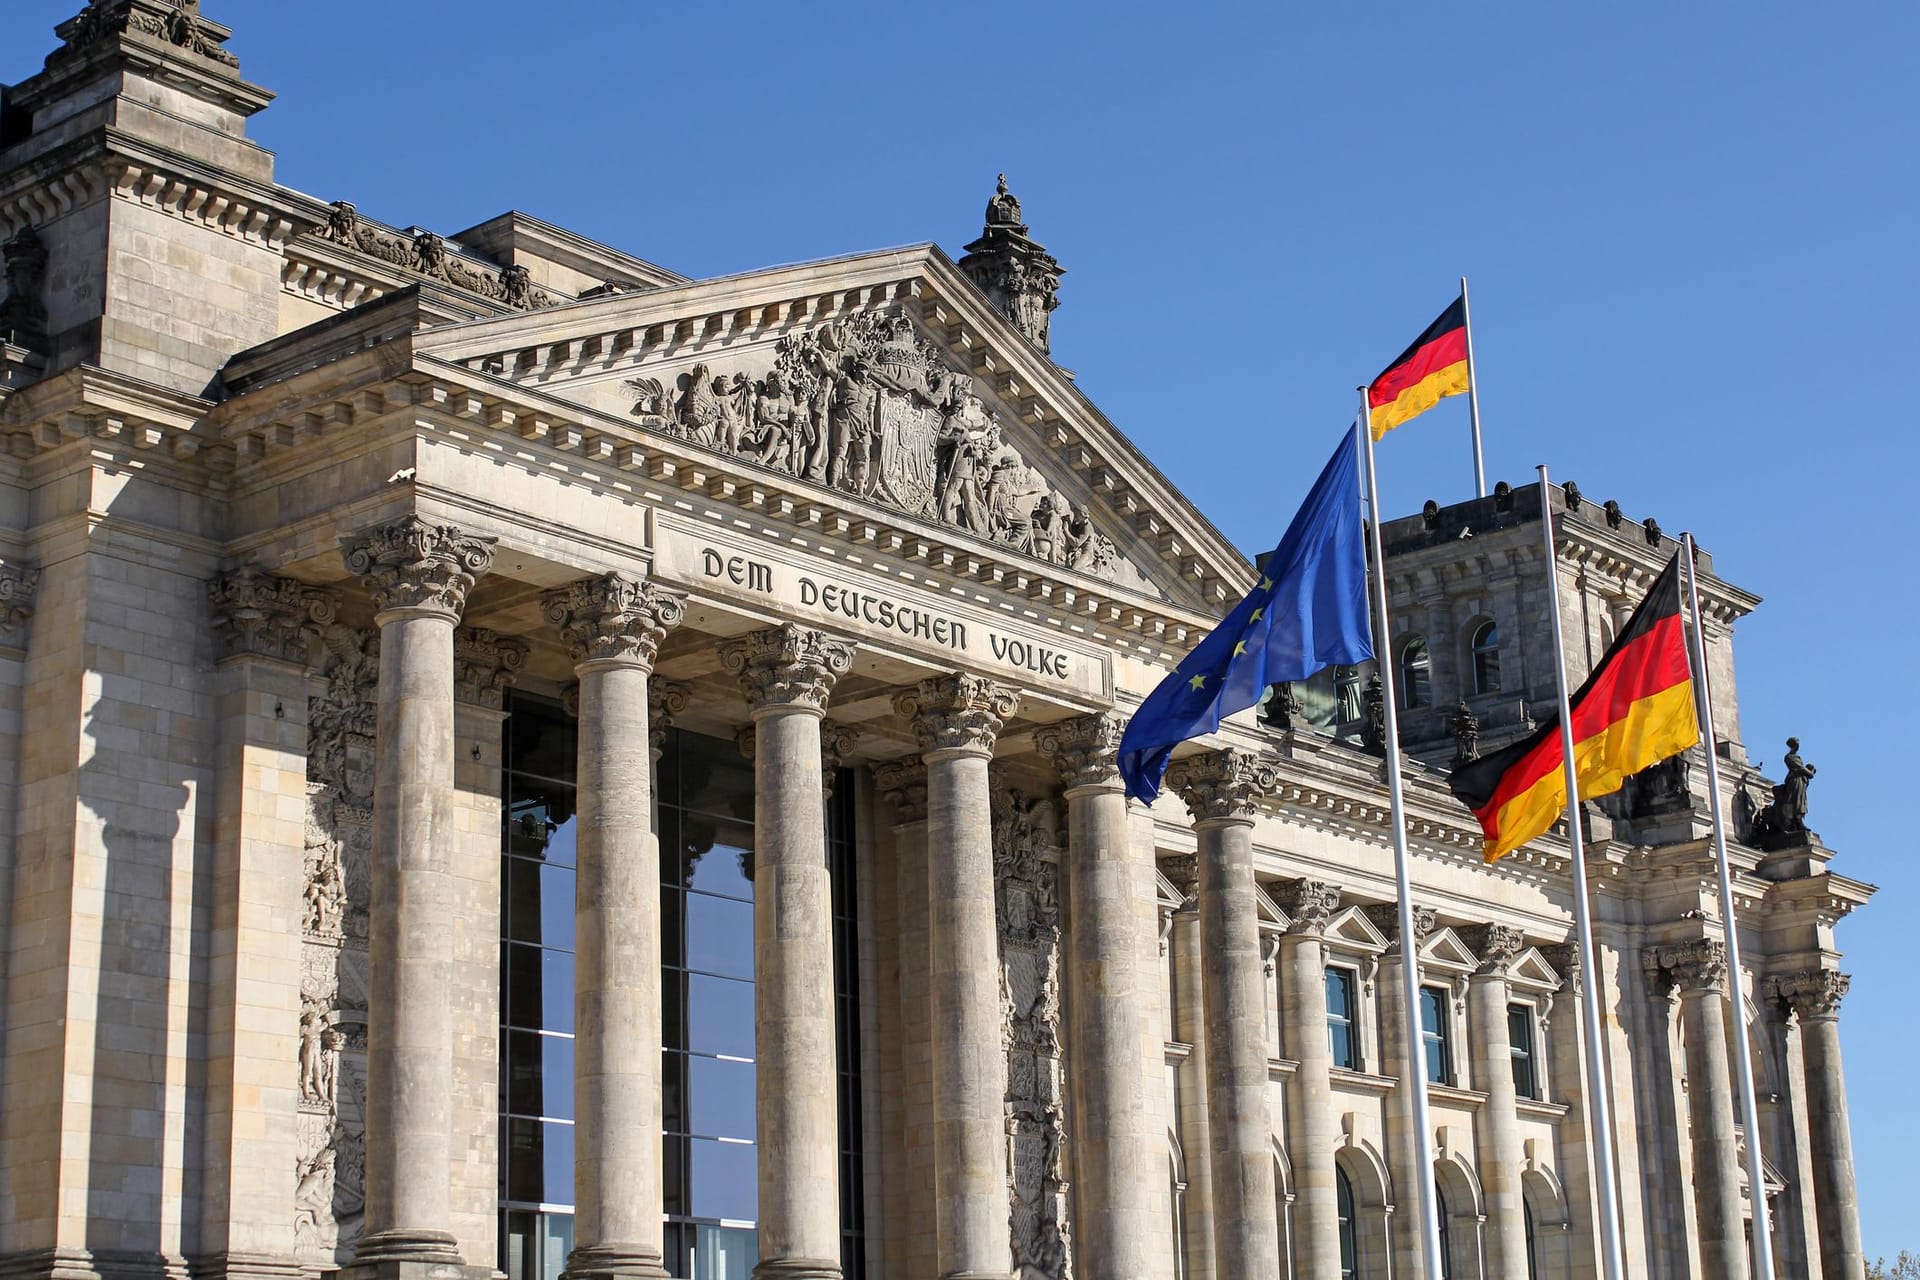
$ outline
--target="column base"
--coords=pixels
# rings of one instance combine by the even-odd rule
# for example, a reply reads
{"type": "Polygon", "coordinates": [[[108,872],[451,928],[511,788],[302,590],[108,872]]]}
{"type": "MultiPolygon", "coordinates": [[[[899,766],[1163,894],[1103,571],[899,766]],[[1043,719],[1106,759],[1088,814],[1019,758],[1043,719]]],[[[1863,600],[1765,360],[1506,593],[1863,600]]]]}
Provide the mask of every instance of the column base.
{"type": "Polygon", "coordinates": [[[186,1280],[192,1269],[185,1258],[153,1252],[110,1250],[93,1250],[68,1246],[58,1247],[0,1256],[0,1280],[186,1280]]]}
{"type": "Polygon", "coordinates": [[[1005,1274],[1000,1272],[975,1270],[970,1269],[943,1273],[938,1280],[1006,1280],[1005,1274]]]}
{"type": "MultiPolygon", "coordinates": [[[[753,1280],[842,1280],[842,1271],[838,1260],[808,1259],[790,1259],[764,1261],[756,1265],[751,1273],[753,1280]]],[[[1005,1277],[995,1277],[994,1280],[1005,1280],[1005,1277]]]]}
{"type": "Polygon", "coordinates": [[[363,1236],[355,1241],[353,1260],[341,1268],[341,1274],[349,1280],[468,1280],[473,1276],[491,1276],[491,1268],[467,1266],[459,1252],[456,1237],[444,1231],[396,1229],[363,1236]]]}
{"type": "Polygon", "coordinates": [[[661,1255],[656,1251],[636,1245],[604,1244],[574,1249],[569,1255],[561,1280],[668,1280],[670,1273],[663,1268],[661,1255]]]}

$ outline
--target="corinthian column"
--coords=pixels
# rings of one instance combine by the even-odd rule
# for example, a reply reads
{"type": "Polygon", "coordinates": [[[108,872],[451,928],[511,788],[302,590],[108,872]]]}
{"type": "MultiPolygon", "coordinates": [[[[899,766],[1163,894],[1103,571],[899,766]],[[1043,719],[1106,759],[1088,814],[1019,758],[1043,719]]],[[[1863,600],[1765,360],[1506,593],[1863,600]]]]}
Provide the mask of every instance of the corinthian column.
{"type": "Polygon", "coordinates": [[[1150,1241],[1158,1216],[1152,1192],[1163,1160],[1149,1136],[1139,1051],[1146,1029],[1145,994],[1139,989],[1135,908],[1140,890],[1130,858],[1125,791],[1116,764],[1124,718],[1099,713],[1040,729],[1035,744],[1059,768],[1068,804],[1068,935],[1072,1119],[1075,1247],[1085,1274],[1097,1277],[1147,1276],[1154,1268],[1150,1241]]]}
{"type": "MultiPolygon", "coordinates": [[[[1275,768],[1252,754],[1235,750],[1221,750],[1179,760],[1168,771],[1168,781],[1190,807],[1198,842],[1198,892],[1203,969],[1208,1103],[1216,1273],[1224,1278],[1280,1275],[1262,960],[1259,943],[1252,832],[1256,803],[1278,781],[1275,768]]],[[[1326,1048],[1323,1018],[1319,1040],[1323,1062],[1326,1048]]]]}
{"type": "Polygon", "coordinates": [[[1865,1270],[1838,1027],[1838,1008],[1850,985],[1850,976],[1827,970],[1812,970],[1776,979],[1775,990],[1793,1010],[1801,1032],[1812,1165],[1822,1270],[1825,1280],[1862,1280],[1865,1270]]]}
{"type": "Polygon", "coordinates": [[[721,661],[739,678],[755,729],[755,1032],[760,1260],[753,1274],[763,1280],[837,1280],[841,1276],[831,883],[827,865],[821,739],[823,710],[836,680],[852,666],[853,645],[815,630],[789,624],[749,634],[720,646],[721,661]]]}
{"type": "Polygon", "coordinates": [[[567,1277],[661,1277],[662,1267],[660,1161],[660,936],[657,844],[653,824],[649,678],[661,639],[684,615],[684,596],[623,575],[612,574],[547,593],[543,611],[560,629],[578,676],[575,1027],[575,1244],[566,1266],[567,1277]]]}
{"type": "Polygon", "coordinates": [[[1286,1092],[1288,1144],[1294,1185],[1296,1261],[1301,1276],[1339,1275],[1340,1259],[1335,1153],[1340,1140],[1339,1113],[1331,1094],[1331,1050],[1327,1021],[1325,931],[1338,907],[1339,889],[1330,883],[1302,879],[1275,886],[1275,900],[1292,922],[1282,940],[1281,986],[1284,1044],[1298,1065],[1286,1092]]]}
{"type": "Polygon", "coordinates": [[[355,1242],[355,1264],[398,1262],[462,1263],[450,1225],[453,1030],[449,992],[455,931],[450,865],[456,839],[451,820],[454,797],[454,630],[474,581],[491,567],[494,541],[409,516],[343,541],[344,562],[372,594],[380,637],[372,830],[364,1234],[355,1242]]]}
{"type": "MultiPolygon", "coordinates": [[[[1379,959],[1380,971],[1374,986],[1379,1003],[1382,1072],[1399,1077],[1386,1099],[1387,1162],[1397,1204],[1391,1222],[1394,1275],[1420,1275],[1423,1255],[1423,1224],[1419,1210],[1420,1179],[1433,1177],[1422,1157],[1420,1135],[1414,1120],[1413,1094],[1417,1072],[1424,1075],[1427,1067],[1424,1041],[1408,1043],[1409,1024],[1404,1006],[1403,964],[1397,904],[1385,904],[1367,908],[1367,915],[1389,944],[1379,959]]],[[[1412,909],[1416,946],[1435,928],[1435,910],[1416,904],[1412,909]]]]}
{"type": "Polygon", "coordinates": [[[1479,961],[1468,983],[1468,1030],[1475,1085],[1488,1095],[1474,1130],[1487,1218],[1485,1245],[1489,1276],[1525,1276],[1527,1268],[1522,1173],[1524,1158],[1515,1087],[1508,1013],[1512,991],[1507,966],[1527,945],[1519,930],[1505,925],[1486,925],[1467,931],[1466,940],[1479,961]]]}
{"type": "Polygon", "coordinates": [[[1735,1102],[1730,1078],[1724,989],[1728,958],[1723,941],[1703,938],[1662,949],[1662,960],[1679,991],[1685,1049],[1698,1241],[1703,1271],[1712,1276],[1743,1280],[1749,1273],[1740,1184],[1740,1160],[1734,1122],[1735,1102]]]}
{"type": "Polygon", "coordinates": [[[959,673],[923,682],[895,697],[895,712],[913,724],[927,770],[927,842],[935,1164],[936,1258],[939,1280],[1003,1280],[1010,1266],[1009,1209],[1004,1121],[1005,1063],[992,851],[988,766],[999,729],[1017,707],[1017,695],[982,677],[959,673]]]}

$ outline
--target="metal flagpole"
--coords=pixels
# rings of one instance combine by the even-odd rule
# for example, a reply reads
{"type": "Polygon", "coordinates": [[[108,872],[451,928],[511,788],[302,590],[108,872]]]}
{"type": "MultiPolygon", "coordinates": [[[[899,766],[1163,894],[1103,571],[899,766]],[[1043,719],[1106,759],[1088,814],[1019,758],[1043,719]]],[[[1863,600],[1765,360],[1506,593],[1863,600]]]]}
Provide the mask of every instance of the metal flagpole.
{"type": "Polygon", "coordinates": [[[1721,796],[1711,692],[1691,533],[1683,533],[1681,553],[1694,639],[1691,652],[1698,710],[1706,748],[1706,771],[1712,815],[1721,918],[1727,957],[1741,1113],[1746,1138],[1748,1175],[1753,1219],[1752,1239],[1756,1280],[1772,1280],[1775,1275],[1770,1232],[1770,1212],[1765,1195],[1757,1104],[1746,1015],[1744,986],[1721,796]]]}
{"type": "Polygon", "coordinates": [[[1541,521],[1549,576],[1547,593],[1553,638],[1559,722],[1567,800],[1568,835],[1571,851],[1571,883],[1583,994],[1580,1002],[1585,1040],[1584,1065],[1593,1126],[1604,1273],[1608,1280],[1624,1280],[1613,1143],[1614,1133],[1599,1014],[1602,995],[1593,942],[1578,782],[1558,585],[1557,561],[1547,465],[1538,466],[1541,521]]]}
{"type": "Polygon", "coordinates": [[[1487,493],[1484,470],[1481,428],[1478,401],[1478,379],[1474,360],[1467,278],[1462,275],[1460,282],[1469,384],[1468,389],[1471,425],[1473,462],[1477,497],[1485,497],[1487,493]]]}
{"type": "Polygon", "coordinates": [[[1422,1228],[1423,1273],[1427,1280],[1441,1280],[1446,1273],[1441,1255],[1434,1172],[1435,1158],[1426,1073],[1419,1061],[1423,1044],[1420,1020],[1420,990],[1400,761],[1394,664],[1390,652],[1391,631],[1387,612],[1383,545],[1367,387],[1359,388],[1361,412],[1357,425],[1363,436],[1373,571],[1370,575],[1377,667],[1381,679],[1384,716],[1384,741],[1392,827],[1406,1027],[1407,1058],[1401,1080],[1411,1088],[1421,1174],[1417,1181],[1422,1228]]]}

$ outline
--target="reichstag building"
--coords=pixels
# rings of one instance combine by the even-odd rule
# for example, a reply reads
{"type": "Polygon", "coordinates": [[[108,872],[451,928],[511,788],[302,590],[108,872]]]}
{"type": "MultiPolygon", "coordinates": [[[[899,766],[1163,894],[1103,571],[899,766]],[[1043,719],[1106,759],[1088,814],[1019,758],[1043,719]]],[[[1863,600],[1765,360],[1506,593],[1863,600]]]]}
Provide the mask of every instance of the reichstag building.
{"type": "Polygon", "coordinates": [[[1732,633],[1758,600],[1701,564],[1724,791],[1708,795],[1700,755],[1643,774],[1590,813],[1600,991],[1582,991],[1571,945],[1567,844],[1554,834],[1489,867],[1447,770],[1528,731],[1554,701],[1545,593],[1559,592],[1577,680],[1675,549],[1655,522],[1565,489],[1507,489],[1385,527],[1419,928],[1421,1044],[1405,1043],[1378,698],[1366,668],[1329,670],[1185,749],[1158,804],[1128,803],[1113,764],[1123,718],[1253,581],[1253,570],[1048,357],[1062,274],[1003,180],[958,259],[929,244],[698,281],[517,212],[462,230],[411,227],[373,191],[323,201],[280,185],[247,123],[269,103],[196,0],[100,0],[50,32],[6,31],[50,53],[0,106],[0,965],[0,1279],[24,1280],[556,1279],[1222,1280],[1407,1276],[1417,1264],[1420,1182],[1437,1186],[1449,1276],[1562,1280],[1598,1275],[1595,1143],[1616,1147],[1632,1276],[1746,1278],[1753,1205],[1766,1198],[1782,1277],[1857,1280],[1863,1270],[1837,1026],[1846,990],[1835,926],[1870,895],[1804,825],[1805,780],[1762,777],[1741,740],[1732,633]],[[1729,811],[1748,1003],[1731,1008],[1707,822],[1729,811]],[[1595,1133],[1581,1070],[1581,1000],[1601,1000],[1615,1132],[1595,1133]],[[1753,1031],[1762,1132],[1735,1123],[1733,1018],[1753,1031]],[[1437,1162],[1422,1169],[1407,1072],[1429,1080],[1437,1162]],[[1759,1141],[1767,1183],[1750,1187],[1739,1152],[1759,1141]],[[1560,570],[1545,563],[1539,521],[1552,518],[1560,570]]]}

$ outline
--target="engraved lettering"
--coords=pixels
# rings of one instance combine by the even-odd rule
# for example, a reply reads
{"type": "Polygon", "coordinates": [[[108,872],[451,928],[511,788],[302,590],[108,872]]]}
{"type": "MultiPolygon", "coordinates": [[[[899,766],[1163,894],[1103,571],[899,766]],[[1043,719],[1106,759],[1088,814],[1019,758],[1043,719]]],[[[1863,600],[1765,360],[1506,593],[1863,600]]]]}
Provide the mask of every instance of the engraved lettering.
{"type": "Polygon", "coordinates": [[[800,580],[800,594],[802,604],[811,607],[817,605],[819,600],[819,587],[812,579],[802,576],[800,580]]]}

